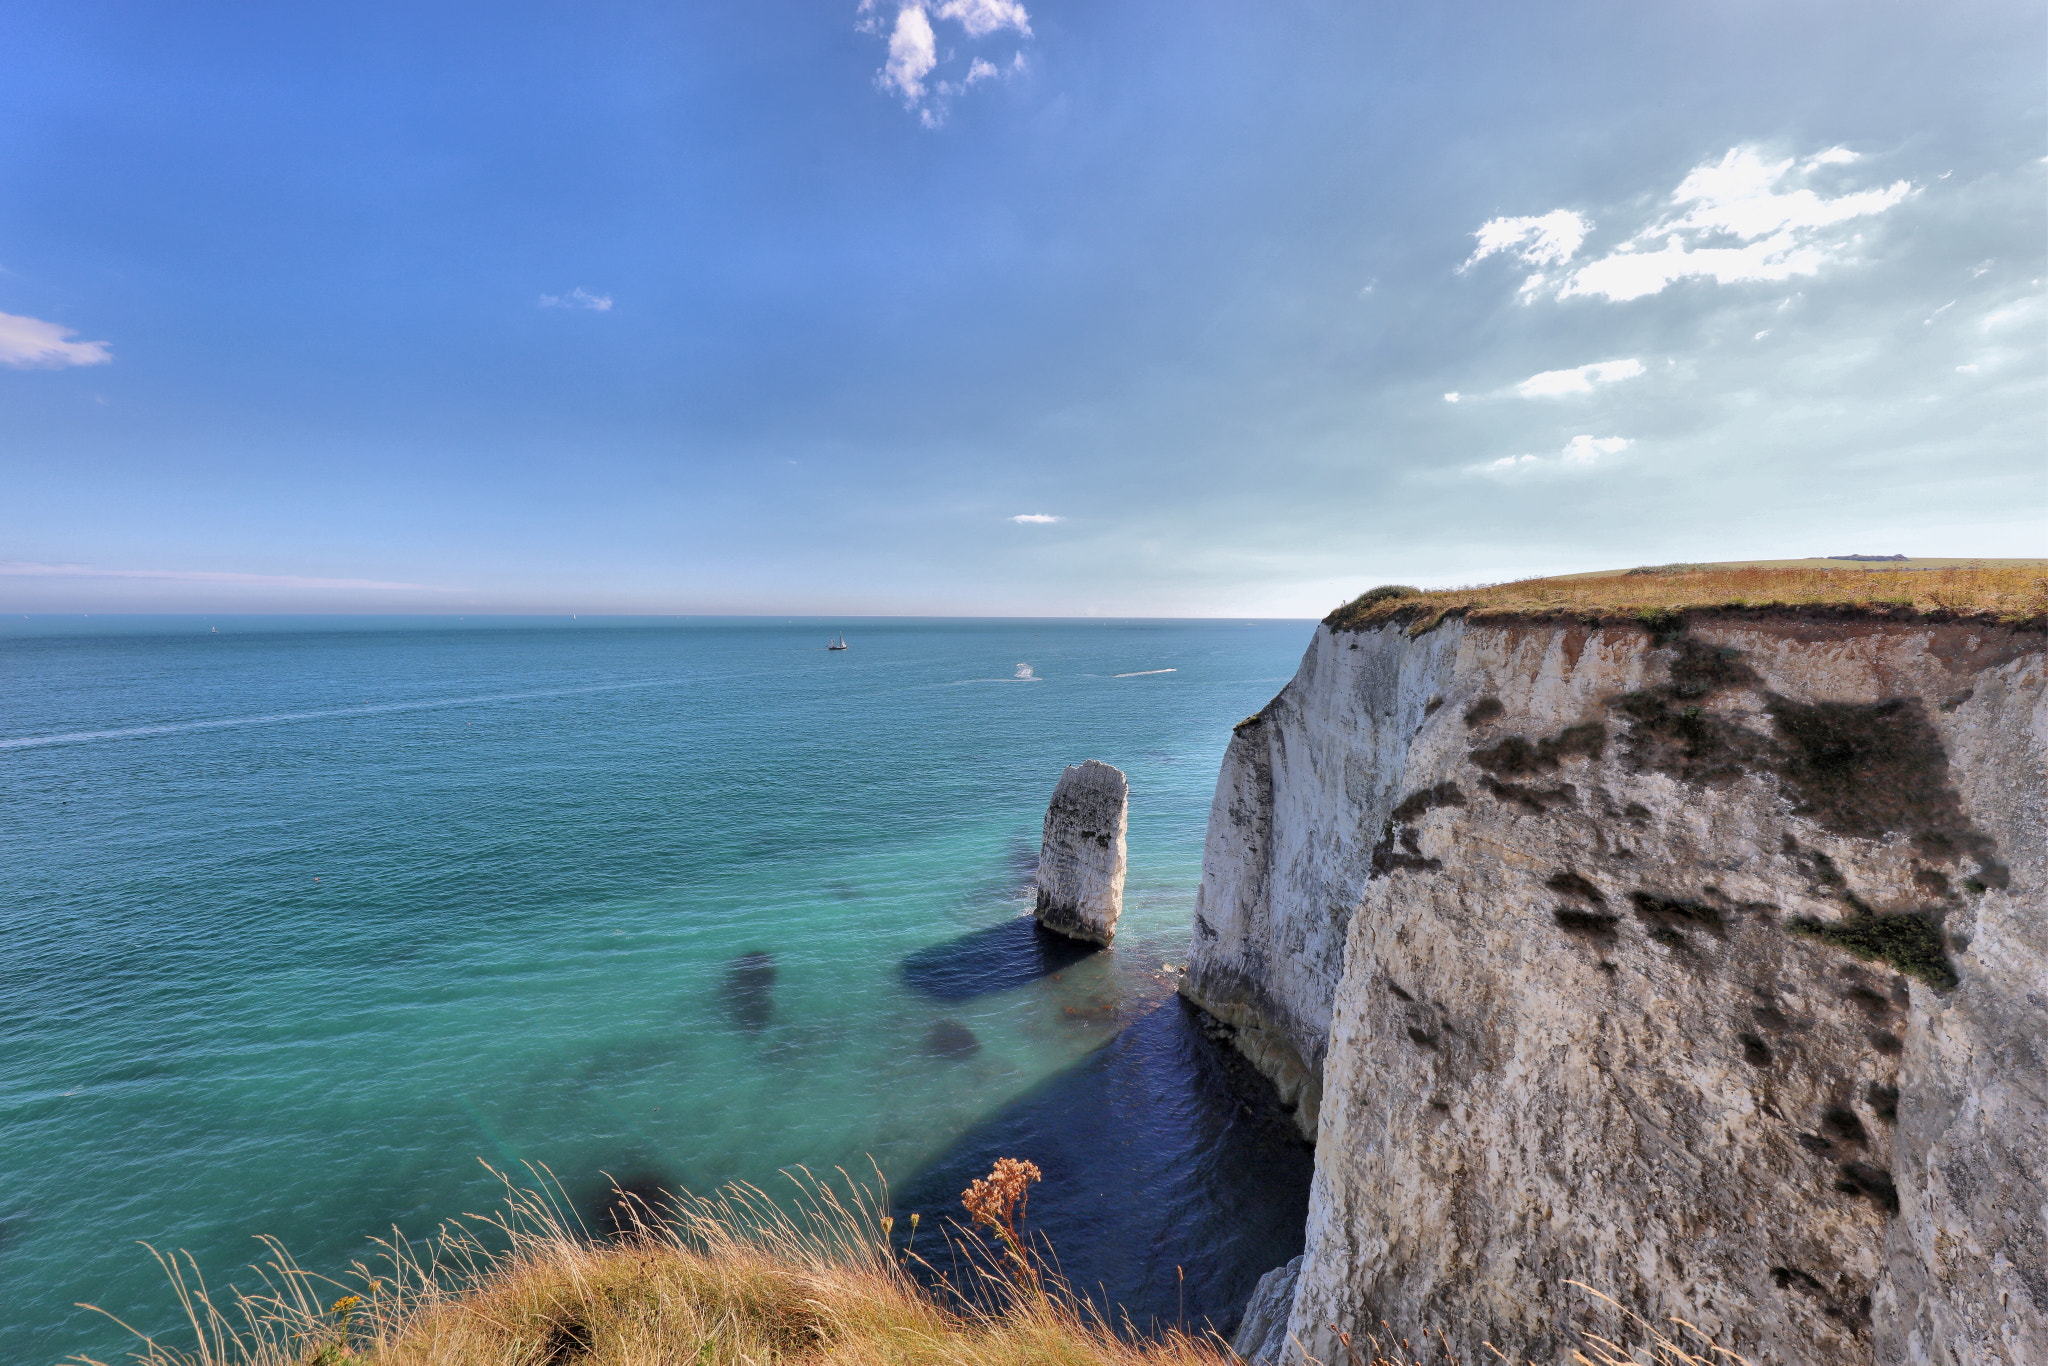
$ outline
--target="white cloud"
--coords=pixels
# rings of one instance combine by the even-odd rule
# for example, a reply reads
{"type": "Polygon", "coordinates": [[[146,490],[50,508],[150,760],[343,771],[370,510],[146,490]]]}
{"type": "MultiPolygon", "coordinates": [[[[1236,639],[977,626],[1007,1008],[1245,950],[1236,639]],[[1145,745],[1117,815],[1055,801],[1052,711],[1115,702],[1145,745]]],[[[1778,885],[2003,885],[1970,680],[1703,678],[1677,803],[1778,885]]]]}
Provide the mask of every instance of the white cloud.
{"type": "Polygon", "coordinates": [[[578,286],[565,295],[542,294],[539,298],[540,307],[578,309],[600,312],[609,312],[615,304],[610,295],[594,295],[578,286]]]}
{"type": "Polygon", "coordinates": [[[1453,391],[1444,393],[1443,397],[1446,402],[1453,403],[1459,403],[1462,399],[1462,395],[1456,391],[1453,391]]]}
{"type": "Polygon", "coordinates": [[[1914,189],[1909,181],[1828,198],[1793,181],[1820,167],[1846,164],[1856,158],[1842,149],[1831,149],[1803,162],[1790,158],[1767,162],[1754,148],[1736,147],[1716,162],[1695,167],[1671,194],[1669,205],[1685,211],[1644,227],[1612,253],[1581,267],[1564,279],[1557,297],[1600,296],[1617,303],[1657,293],[1683,278],[1713,278],[1718,284],[1780,280],[1812,275],[1847,253],[1852,241],[1826,229],[1883,212],[1903,201],[1914,189]]]}
{"type": "Polygon", "coordinates": [[[76,335],[76,330],[30,317],[0,313],[0,365],[21,369],[49,369],[106,364],[113,359],[107,341],[76,342],[67,339],[76,335]]]}
{"type": "Polygon", "coordinates": [[[1552,277],[1542,272],[1569,264],[1593,228],[1591,222],[1572,210],[1558,209],[1541,216],[1491,219],[1474,234],[1479,245],[1461,271],[1495,254],[1509,254],[1540,269],[1520,286],[1525,301],[1548,291],[1558,298],[1601,297],[1616,303],[1652,295],[1685,278],[1710,278],[1721,284],[1782,280],[1814,274],[1847,254],[1854,240],[1830,229],[1889,210],[1914,192],[1909,181],[1827,197],[1802,182],[1813,173],[1854,163],[1857,155],[1837,146],[1805,158],[1766,159],[1755,147],[1735,147],[1717,161],[1694,167],[1668,196],[1663,217],[1640,229],[1608,254],[1552,277]]]}
{"type": "Polygon", "coordinates": [[[1052,524],[1063,520],[1060,516],[1043,514],[1021,514],[1012,516],[1009,520],[1019,524],[1052,524]]]}
{"type": "Polygon", "coordinates": [[[21,577],[77,577],[131,579],[278,587],[444,592],[457,592],[466,590],[433,585],[344,578],[329,578],[208,571],[172,570],[130,570],[106,569],[80,564],[54,564],[0,560],[0,576],[21,577]]]}
{"type": "Polygon", "coordinates": [[[1541,216],[1491,219],[1474,234],[1477,244],[1474,254],[1461,269],[1467,269],[1490,256],[1510,252],[1526,263],[1539,266],[1561,265],[1572,258],[1592,228],[1591,222],[1571,211],[1560,209],[1541,216]]]}
{"type": "Polygon", "coordinates": [[[1557,397],[1591,393],[1595,383],[1611,383],[1639,376],[1646,372],[1640,360],[1629,358],[1587,364],[1572,368],[1542,372],[1527,379],[1515,386],[1516,393],[1525,398],[1557,397]]]}
{"type": "MultiPolygon", "coordinates": [[[[1020,0],[907,0],[897,9],[895,21],[888,35],[888,56],[877,76],[878,87],[899,96],[925,127],[936,128],[945,122],[951,101],[982,81],[1022,72],[1027,67],[1022,51],[1014,53],[1005,68],[980,55],[970,55],[964,73],[932,80],[941,63],[955,60],[950,46],[943,50],[932,20],[936,18],[958,24],[965,40],[981,39],[1007,28],[1026,38],[1032,37],[1028,13],[1020,0]]],[[[861,33],[880,34],[880,23],[875,0],[860,0],[855,27],[861,33]]]]}
{"type": "Polygon", "coordinates": [[[1557,455],[1548,457],[1529,454],[1505,457],[1468,468],[1468,472],[1496,478],[1588,472],[1608,457],[1618,454],[1633,444],[1628,438],[1579,435],[1573,437],[1557,455]]]}
{"type": "Polygon", "coordinates": [[[942,0],[935,11],[940,17],[958,22],[970,37],[981,37],[1004,28],[1012,28],[1025,37],[1032,36],[1028,15],[1023,5],[1016,0],[942,0]]]}
{"type": "Polygon", "coordinates": [[[917,4],[907,4],[900,9],[889,39],[888,56],[879,78],[884,89],[894,89],[912,106],[925,95],[924,80],[937,65],[936,38],[923,7],[917,4]]]}

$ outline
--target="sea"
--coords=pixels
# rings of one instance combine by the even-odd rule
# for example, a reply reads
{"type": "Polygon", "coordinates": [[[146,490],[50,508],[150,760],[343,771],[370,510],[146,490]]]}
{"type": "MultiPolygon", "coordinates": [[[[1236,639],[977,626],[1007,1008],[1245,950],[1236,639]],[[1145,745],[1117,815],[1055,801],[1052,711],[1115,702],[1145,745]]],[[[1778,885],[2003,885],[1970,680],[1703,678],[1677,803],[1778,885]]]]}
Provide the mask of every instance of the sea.
{"type": "Polygon", "coordinates": [[[894,1212],[943,1231],[967,1182],[1003,1155],[1038,1163],[1027,1219],[1071,1283],[1131,1332],[1177,1323],[1228,1331],[1259,1274],[1300,1252],[1312,1156],[1260,1083],[1172,992],[1184,961],[1208,809],[1230,729],[1289,679],[1314,627],[1303,621],[105,616],[0,620],[0,1362],[121,1361],[136,1343],[112,1318],[189,1347],[172,1289],[147,1249],[182,1250],[213,1291],[248,1285],[268,1234],[314,1271],[341,1274],[380,1238],[428,1239],[442,1222],[497,1207],[501,1177],[549,1182],[600,1237],[614,1190],[711,1192],[735,1180],[787,1196],[796,1170],[886,1188],[894,1212]],[[1064,767],[1094,757],[1130,778],[1129,873],[1114,947],[1092,952],[1035,929],[1030,888],[1045,805],[1064,767]]]}

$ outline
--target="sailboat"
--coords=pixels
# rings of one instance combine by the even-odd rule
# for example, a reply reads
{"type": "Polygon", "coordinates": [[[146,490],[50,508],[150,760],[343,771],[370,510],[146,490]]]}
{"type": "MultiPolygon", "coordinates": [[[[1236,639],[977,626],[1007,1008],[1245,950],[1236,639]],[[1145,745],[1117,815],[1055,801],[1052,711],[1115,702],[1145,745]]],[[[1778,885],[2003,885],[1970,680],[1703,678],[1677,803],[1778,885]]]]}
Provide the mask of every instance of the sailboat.
{"type": "Polygon", "coordinates": [[[844,635],[833,638],[826,648],[833,651],[845,650],[849,648],[843,636],[844,635]]]}

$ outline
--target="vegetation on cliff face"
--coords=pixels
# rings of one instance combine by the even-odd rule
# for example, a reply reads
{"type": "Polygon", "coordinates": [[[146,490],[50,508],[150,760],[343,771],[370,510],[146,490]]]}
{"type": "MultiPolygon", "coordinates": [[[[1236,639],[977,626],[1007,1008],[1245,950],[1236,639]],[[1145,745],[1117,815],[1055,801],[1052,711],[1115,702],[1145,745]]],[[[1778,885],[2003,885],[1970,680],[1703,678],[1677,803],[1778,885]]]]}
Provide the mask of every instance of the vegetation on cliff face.
{"type": "MultiPolygon", "coordinates": [[[[731,1187],[720,1198],[664,1198],[657,1209],[624,1194],[615,1208],[623,1232],[593,1238],[557,1196],[511,1185],[503,1212],[445,1228],[421,1250],[401,1239],[383,1243],[377,1269],[359,1263],[346,1284],[307,1272],[270,1238],[256,1291],[232,1289],[217,1303],[188,1258],[159,1256],[189,1323],[186,1347],[142,1336],[132,1361],[150,1366],[1242,1366],[1215,1333],[1172,1328],[1146,1335],[1106,1320],[1065,1287],[1022,1229],[1026,1190],[1040,1175],[1031,1163],[1003,1159],[962,1195],[972,1223],[940,1239],[925,1231],[926,1262],[917,1251],[917,1229],[894,1221],[862,1190],[843,1197],[826,1183],[800,1177],[794,1213],[751,1187],[731,1187]]],[[[1635,1348],[1588,1331],[1572,1360],[1582,1366],[1748,1366],[1682,1324],[1651,1325],[1580,1286],[1635,1348]]],[[[1410,1342],[1389,1337],[1344,1343],[1348,1359],[1327,1366],[1458,1366],[1429,1340],[1410,1342]]]]}
{"type": "Polygon", "coordinates": [[[1409,622],[1411,630],[1426,629],[1451,614],[1473,616],[1579,617],[1595,623],[1636,620],[1656,633],[1674,628],[1679,612],[1837,611],[1876,617],[1943,620],[1968,618],[2038,628],[2048,623],[2048,561],[1977,566],[1957,565],[1920,569],[1853,565],[1840,568],[1685,564],[1420,592],[1393,586],[1372,589],[1332,613],[1324,623],[1336,629],[1365,629],[1396,621],[1409,622]]]}

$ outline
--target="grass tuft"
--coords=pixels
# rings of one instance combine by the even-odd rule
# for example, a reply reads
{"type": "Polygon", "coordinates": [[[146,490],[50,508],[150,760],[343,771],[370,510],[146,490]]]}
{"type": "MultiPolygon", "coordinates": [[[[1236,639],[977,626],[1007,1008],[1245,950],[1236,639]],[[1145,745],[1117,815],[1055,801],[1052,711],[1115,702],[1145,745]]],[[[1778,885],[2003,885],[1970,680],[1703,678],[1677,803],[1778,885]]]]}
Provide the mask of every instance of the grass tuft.
{"type": "MultiPolygon", "coordinates": [[[[620,1191],[622,1233],[596,1238],[583,1228],[545,1169],[534,1170],[539,1190],[505,1181],[504,1207],[492,1216],[467,1216],[418,1246],[397,1235],[381,1242],[377,1269],[358,1262],[345,1283],[306,1271],[270,1237],[256,1290],[231,1289],[217,1302],[189,1255],[157,1256],[188,1324],[187,1347],[137,1332],[136,1366],[1242,1366],[1220,1336],[1177,1326],[1142,1335],[1127,1318],[1115,1325],[1065,1285],[1023,1234],[1024,1192],[1038,1172],[1031,1164],[1004,1158],[962,1195],[974,1223],[993,1230],[994,1248],[958,1223],[945,1243],[956,1272],[944,1276],[915,1252],[916,1215],[904,1230],[886,1212],[886,1201],[846,1180],[847,1194],[805,1172],[792,1174],[796,1197],[780,1204],[753,1186],[734,1185],[715,1198],[661,1197],[660,1208],[620,1191]]],[[[1620,1315],[1619,1334],[1637,1347],[1585,1332],[1571,1360],[1584,1366],[1703,1366],[1744,1362],[1675,1319],[1665,1331],[1597,1294],[1620,1315]]],[[[1322,1363],[1291,1346],[1284,1366],[1456,1366],[1450,1353],[1424,1338],[1416,1348],[1390,1330],[1386,1342],[1340,1334],[1343,1352],[1322,1363]]]]}

